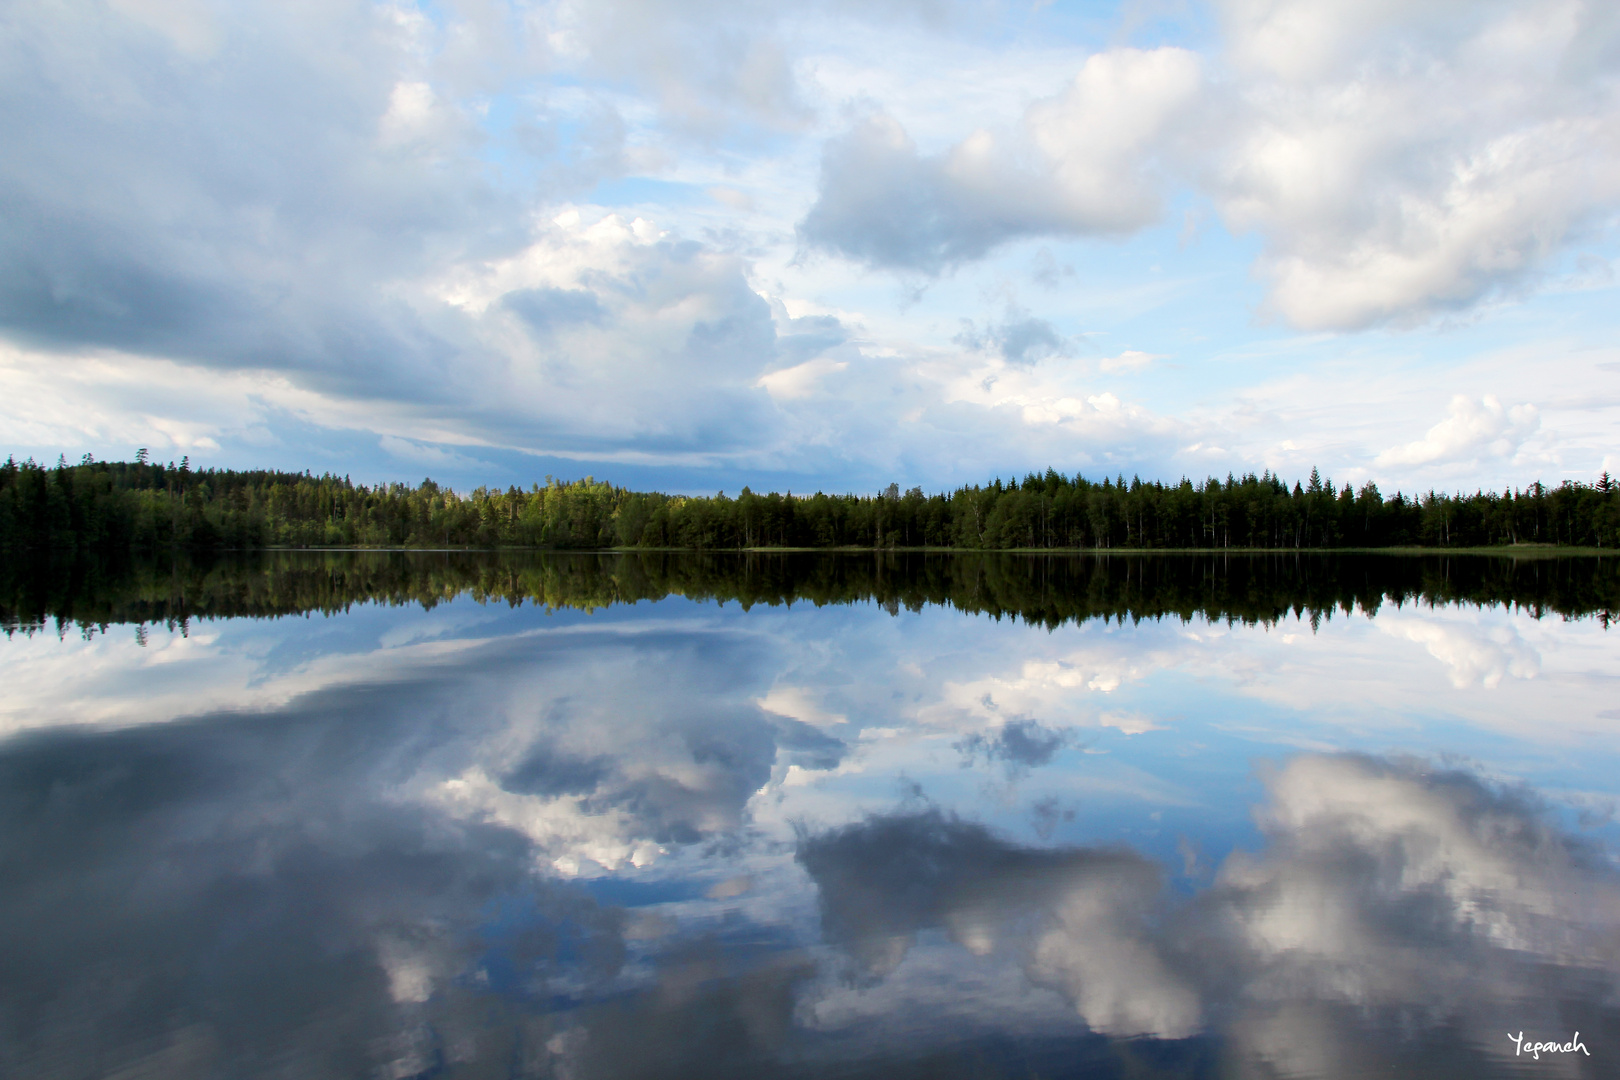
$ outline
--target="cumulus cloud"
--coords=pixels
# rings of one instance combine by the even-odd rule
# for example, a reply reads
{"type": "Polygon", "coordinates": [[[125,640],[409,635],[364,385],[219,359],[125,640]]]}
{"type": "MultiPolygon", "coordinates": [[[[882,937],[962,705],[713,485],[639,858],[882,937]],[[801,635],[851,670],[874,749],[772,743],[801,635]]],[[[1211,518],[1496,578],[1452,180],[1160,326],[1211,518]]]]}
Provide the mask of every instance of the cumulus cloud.
{"type": "Polygon", "coordinates": [[[1194,54],[1174,47],[1151,50],[1117,49],[1091,56],[1066,92],[1031,105],[1013,132],[979,131],[939,154],[923,154],[896,120],[879,112],[825,146],[818,198],[799,227],[805,242],[870,265],[932,274],[984,255],[1001,243],[1031,235],[1104,235],[1130,232],[1155,219],[1159,212],[1157,189],[1149,174],[1162,137],[1193,99],[1200,81],[1200,64],[1194,54]]]}
{"type": "Polygon", "coordinates": [[[1429,429],[1424,438],[1384,450],[1374,461],[1378,466],[1407,466],[1441,464],[1478,464],[1483,458],[1511,459],[1539,426],[1539,414],[1535,406],[1527,403],[1505,408],[1497,397],[1488,394],[1478,401],[1463,395],[1457,395],[1452,398],[1447,417],[1429,429]]]}
{"type": "Polygon", "coordinates": [[[48,5],[24,4],[9,14],[2,89],[16,105],[0,123],[0,136],[12,150],[0,167],[0,199],[11,208],[0,231],[0,320],[13,335],[71,348],[97,344],[211,365],[299,370],[326,385],[356,391],[369,381],[411,373],[394,391],[403,394],[451,353],[438,329],[386,287],[502,240],[499,217],[515,209],[486,184],[465,152],[476,139],[472,119],[456,103],[440,101],[420,79],[409,79],[414,33],[379,6],[257,7],[249,20],[198,7],[133,4],[84,12],[67,23],[48,5]]]}
{"type": "Polygon", "coordinates": [[[749,286],[746,265],[739,257],[669,236],[647,220],[607,215],[594,220],[572,210],[538,226],[532,243],[508,258],[456,267],[440,284],[441,297],[471,320],[467,352],[490,358],[495,369],[467,370],[486,390],[467,389],[473,403],[463,417],[478,416],[487,432],[526,447],[642,446],[647,449],[722,452],[757,441],[768,414],[768,398],[755,384],[781,357],[810,358],[839,340],[836,323],[797,328],[779,350],[776,316],[769,303],[749,286]]]}
{"type": "Polygon", "coordinates": [[[825,146],[818,199],[799,227],[804,242],[875,267],[937,274],[1020,237],[1124,234],[1158,220],[1158,163],[1212,197],[1230,229],[1256,232],[1266,245],[1257,268],[1269,285],[1265,308],[1301,329],[1354,330],[1382,323],[1411,324],[1525,288],[1568,243],[1601,226],[1620,198],[1620,153],[1606,135],[1620,120],[1620,94],[1612,77],[1620,46],[1620,25],[1596,2],[1405,5],[1230,0],[1217,6],[1224,37],[1217,64],[1177,49],[1113,49],[1091,55],[1067,92],[1032,105],[1012,130],[981,129],[938,153],[921,151],[895,119],[877,112],[825,146]]]}
{"type": "Polygon", "coordinates": [[[1620,100],[1612,75],[1620,29],[1605,4],[1588,2],[1409,5],[1232,0],[1220,6],[1236,102],[1231,124],[1212,147],[1207,181],[1230,227],[1257,230],[1267,243],[1259,268],[1270,284],[1269,307],[1293,324],[1307,329],[1355,329],[1383,322],[1410,323],[1520,287],[1567,243],[1620,200],[1620,152],[1606,135],[1620,120],[1620,100]]]}
{"type": "MultiPolygon", "coordinates": [[[[717,454],[761,439],[771,400],[756,380],[769,370],[813,360],[838,331],[784,320],[780,349],[773,310],[749,285],[747,261],[630,220],[533,215],[534,195],[498,183],[476,157],[495,138],[482,125],[482,86],[457,64],[463,46],[494,59],[504,55],[477,18],[456,16],[442,28],[404,9],[363,4],[234,11],[129,2],[64,24],[47,5],[24,5],[10,14],[2,86],[17,107],[0,120],[0,136],[12,150],[0,166],[0,201],[11,208],[0,228],[0,327],[65,368],[84,367],[83,354],[148,356],[207,369],[269,372],[326,401],[318,423],[362,400],[350,418],[392,440],[445,441],[564,453],[717,454]]],[[[175,434],[176,445],[215,446],[216,433],[175,434]]],[[[552,167],[541,200],[567,192],[552,167]]],[[[36,420],[21,420],[44,444],[58,439],[36,420]]],[[[570,136],[574,159],[599,123],[570,136]]],[[[136,418],[104,427],[152,426],[136,418]]]]}

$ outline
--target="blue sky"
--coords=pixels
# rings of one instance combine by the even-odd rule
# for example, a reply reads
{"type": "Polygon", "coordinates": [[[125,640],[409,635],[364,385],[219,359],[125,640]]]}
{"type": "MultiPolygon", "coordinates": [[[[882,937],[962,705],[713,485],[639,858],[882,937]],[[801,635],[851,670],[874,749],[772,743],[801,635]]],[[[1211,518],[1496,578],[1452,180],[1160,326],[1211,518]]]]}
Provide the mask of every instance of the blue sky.
{"type": "Polygon", "coordinates": [[[190,457],[199,464],[334,470],[367,480],[437,478],[463,488],[588,474],[665,490],[942,488],[1032,469],[1173,478],[1265,469],[1408,489],[1519,485],[1620,471],[1620,372],[1614,272],[1620,164],[1620,13],[1599,1],[1398,3],[1357,0],[1009,4],[986,0],[806,4],[599,0],[589,3],[212,3],[207,0],[21,1],[0,14],[0,306],[0,444],[17,456],[190,457]]]}

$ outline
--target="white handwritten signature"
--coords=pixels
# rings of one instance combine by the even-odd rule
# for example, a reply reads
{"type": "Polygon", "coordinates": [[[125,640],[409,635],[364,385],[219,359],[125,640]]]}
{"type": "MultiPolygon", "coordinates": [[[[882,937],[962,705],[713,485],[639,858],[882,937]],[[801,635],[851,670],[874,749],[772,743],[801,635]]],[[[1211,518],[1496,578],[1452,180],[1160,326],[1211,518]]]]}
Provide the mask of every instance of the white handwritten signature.
{"type": "Polygon", "coordinates": [[[1515,1043],[1517,1056],[1528,1052],[1537,1061],[1541,1052],[1557,1053],[1571,1053],[1577,1050],[1590,1057],[1590,1053],[1579,1039],[1579,1031],[1575,1032],[1571,1040],[1565,1043],[1549,1042],[1525,1042],[1522,1031],[1516,1035],[1509,1033],[1508,1037],[1515,1043]]]}

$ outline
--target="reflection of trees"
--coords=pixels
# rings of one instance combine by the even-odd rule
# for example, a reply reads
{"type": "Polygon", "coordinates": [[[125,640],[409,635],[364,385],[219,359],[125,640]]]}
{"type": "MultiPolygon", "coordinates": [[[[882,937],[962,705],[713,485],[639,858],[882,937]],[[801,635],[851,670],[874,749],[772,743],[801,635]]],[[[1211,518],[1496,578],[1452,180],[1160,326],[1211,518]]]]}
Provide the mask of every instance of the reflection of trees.
{"type": "Polygon", "coordinates": [[[341,611],[356,603],[412,604],[427,608],[464,594],[484,601],[586,610],[671,596],[753,605],[879,603],[892,612],[938,605],[1048,626],[1096,619],[1195,618],[1268,623],[1292,614],[1318,620],[1359,610],[1371,614],[1385,604],[1510,606],[1568,617],[1596,615],[1605,625],[1620,603],[1620,561],[1605,557],[1519,558],[1474,555],[1409,557],[1360,554],[1023,555],[1006,553],[712,554],[645,552],[606,554],[333,551],[256,553],[214,558],[18,558],[0,563],[0,620],[9,630],[39,628],[49,621],[82,627],[341,611]]]}

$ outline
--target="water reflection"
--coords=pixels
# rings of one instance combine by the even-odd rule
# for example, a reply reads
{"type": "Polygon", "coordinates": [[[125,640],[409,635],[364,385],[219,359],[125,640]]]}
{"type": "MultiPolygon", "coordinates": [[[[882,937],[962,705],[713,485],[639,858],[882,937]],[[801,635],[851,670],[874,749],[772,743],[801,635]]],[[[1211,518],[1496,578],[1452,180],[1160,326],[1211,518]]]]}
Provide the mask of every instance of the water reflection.
{"type": "Polygon", "coordinates": [[[1606,626],[1620,602],[1620,559],[1607,555],[1559,556],[1533,550],[1509,556],[1287,553],[1147,555],[872,552],[868,554],[638,552],[592,555],[528,552],[260,552],[194,559],[184,556],[108,560],[57,556],[16,557],[0,562],[0,629],[30,632],[47,624],[88,629],[123,623],[174,623],[194,618],[255,617],[346,611],[357,603],[414,604],[430,608],[464,593],[479,600],[587,610],[672,596],[753,604],[877,602],[892,614],[935,604],[1054,627],[1099,618],[1209,617],[1251,623],[1307,614],[1313,627],[1338,612],[1375,614],[1386,604],[1464,604],[1513,607],[1571,617],[1593,616],[1606,626]]]}
{"type": "MultiPolygon", "coordinates": [[[[1592,1056],[1534,1061],[1536,1073],[1606,1076],[1620,1047],[1620,887],[1613,859],[1618,661],[1606,625],[1507,608],[1379,602],[1372,618],[1154,621],[997,622],[956,603],[891,614],[881,603],[747,610],[669,595],[654,604],[518,606],[417,581],[433,606],[360,605],[309,619],[212,619],[135,635],[17,635],[5,644],[0,771],[0,1074],[36,1076],[1201,1076],[1508,1075],[1523,1067],[1506,1033],[1562,1040],[1578,1029],[1592,1056]]],[[[285,559],[306,586],[343,561],[285,559]]],[[[1285,582],[1242,603],[1277,608],[1285,582]]],[[[957,566],[931,580],[967,582],[976,571],[957,566]]],[[[1194,581],[1196,568],[1168,568],[1163,581],[1194,581]]],[[[232,594],[217,566],[206,596],[232,594]]],[[[1028,581],[1001,594],[1044,595],[1028,581]]]]}

